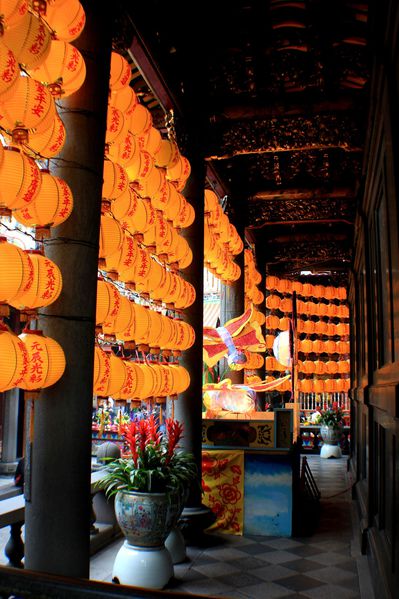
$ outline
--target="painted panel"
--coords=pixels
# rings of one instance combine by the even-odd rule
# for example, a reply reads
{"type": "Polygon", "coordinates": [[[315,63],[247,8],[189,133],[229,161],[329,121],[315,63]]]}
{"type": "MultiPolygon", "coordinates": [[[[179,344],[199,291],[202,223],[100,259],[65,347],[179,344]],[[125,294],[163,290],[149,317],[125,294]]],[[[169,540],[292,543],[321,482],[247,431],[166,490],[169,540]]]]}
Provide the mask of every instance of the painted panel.
{"type": "Polygon", "coordinates": [[[268,456],[256,454],[245,454],[245,467],[244,484],[245,494],[244,517],[244,533],[249,534],[271,536],[291,536],[292,532],[292,467],[288,460],[280,456],[268,456]]]}

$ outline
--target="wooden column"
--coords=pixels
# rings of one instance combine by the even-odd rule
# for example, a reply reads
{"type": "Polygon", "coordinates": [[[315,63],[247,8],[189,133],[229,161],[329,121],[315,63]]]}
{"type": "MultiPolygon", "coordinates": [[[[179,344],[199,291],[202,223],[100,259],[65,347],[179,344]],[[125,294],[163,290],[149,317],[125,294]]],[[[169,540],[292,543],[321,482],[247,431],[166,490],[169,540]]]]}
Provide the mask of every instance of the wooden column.
{"type": "Polygon", "coordinates": [[[196,336],[194,345],[189,349],[183,352],[181,363],[188,371],[190,375],[190,385],[187,391],[181,394],[175,404],[175,417],[184,424],[184,433],[183,444],[186,449],[192,452],[195,456],[199,474],[198,485],[194,486],[187,505],[201,506],[201,460],[202,438],[202,365],[203,341],[202,337],[203,323],[203,279],[204,216],[205,165],[201,152],[196,151],[194,147],[187,146],[186,153],[191,165],[191,174],[183,193],[187,200],[194,206],[196,215],[193,224],[181,232],[191,247],[193,254],[193,259],[191,265],[183,271],[182,276],[196,288],[196,299],[192,306],[184,310],[183,316],[185,321],[194,328],[196,336]]]}
{"type": "Polygon", "coordinates": [[[86,24],[84,31],[75,44],[83,54],[87,70],[86,81],[79,91],[61,102],[60,116],[65,125],[67,134],[65,146],[60,156],[55,159],[52,173],[64,178],[71,187],[74,198],[74,209],[70,219],[52,231],[52,238],[46,244],[46,255],[59,265],[63,278],[63,288],[60,298],[48,308],[40,310],[39,328],[60,343],[64,350],[67,364],[65,374],[57,384],[41,392],[40,399],[34,400],[33,427],[29,445],[26,487],[26,568],[74,577],[88,577],[91,505],[90,490],[91,450],[91,417],[98,247],[102,180],[111,41],[108,8],[104,5],[85,2],[86,24]]]}

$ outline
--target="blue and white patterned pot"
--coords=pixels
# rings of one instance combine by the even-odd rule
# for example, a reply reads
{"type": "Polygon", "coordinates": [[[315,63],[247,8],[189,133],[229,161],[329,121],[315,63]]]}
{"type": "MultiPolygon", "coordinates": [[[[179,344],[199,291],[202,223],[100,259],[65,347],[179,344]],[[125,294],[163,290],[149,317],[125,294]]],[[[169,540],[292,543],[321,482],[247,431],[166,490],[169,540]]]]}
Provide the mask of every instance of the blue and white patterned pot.
{"type": "Polygon", "coordinates": [[[342,425],[337,428],[330,426],[324,425],[320,427],[320,433],[323,440],[325,444],[332,445],[338,445],[341,439],[342,435],[342,425]]]}
{"type": "Polygon", "coordinates": [[[170,532],[176,520],[176,513],[179,509],[179,504],[173,494],[161,493],[145,493],[130,491],[119,491],[116,496],[115,501],[115,512],[118,523],[129,544],[139,547],[160,547],[164,545],[165,540],[170,532]]]}

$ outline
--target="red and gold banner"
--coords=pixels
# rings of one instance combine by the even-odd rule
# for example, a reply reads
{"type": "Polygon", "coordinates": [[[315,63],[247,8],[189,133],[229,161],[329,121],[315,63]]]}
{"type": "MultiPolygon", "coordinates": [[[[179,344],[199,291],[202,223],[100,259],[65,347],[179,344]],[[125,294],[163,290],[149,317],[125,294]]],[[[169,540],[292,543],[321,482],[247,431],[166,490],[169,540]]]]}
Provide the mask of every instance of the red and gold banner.
{"type": "Polygon", "coordinates": [[[239,535],[243,534],[244,479],[244,451],[219,450],[217,451],[202,451],[202,485],[204,493],[203,498],[204,504],[208,506],[216,516],[216,521],[207,529],[226,533],[239,535]]]}

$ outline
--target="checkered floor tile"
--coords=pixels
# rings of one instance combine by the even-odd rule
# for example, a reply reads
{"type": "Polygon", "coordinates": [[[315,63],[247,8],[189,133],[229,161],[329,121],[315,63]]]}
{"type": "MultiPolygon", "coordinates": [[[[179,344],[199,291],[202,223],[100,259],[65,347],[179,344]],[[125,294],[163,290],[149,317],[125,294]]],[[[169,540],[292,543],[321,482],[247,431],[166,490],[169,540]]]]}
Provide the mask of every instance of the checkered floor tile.
{"type": "MultiPolygon", "coordinates": [[[[251,536],[241,537],[218,534],[211,534],[209,546],[188,546],[186,562],[174,566],[174,577],[164,590],[173,595],[173,591],[235,599],[295,599],[374,599],[370,584],[366,596],[359,585],[358,560],[367,560],[359,552],[354,543],[354,531],[352,527],[352,510],[346,458],[338,460],[324,460],[317,456],[308,456],[308,461],[322,495],[320,526],[311,536],[298,538],[256,537],[251,536]]],[[[91,559],[92,579],[109,580],[112,562],[122,542],[118,541],[91,559]]]]}

